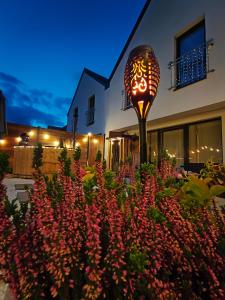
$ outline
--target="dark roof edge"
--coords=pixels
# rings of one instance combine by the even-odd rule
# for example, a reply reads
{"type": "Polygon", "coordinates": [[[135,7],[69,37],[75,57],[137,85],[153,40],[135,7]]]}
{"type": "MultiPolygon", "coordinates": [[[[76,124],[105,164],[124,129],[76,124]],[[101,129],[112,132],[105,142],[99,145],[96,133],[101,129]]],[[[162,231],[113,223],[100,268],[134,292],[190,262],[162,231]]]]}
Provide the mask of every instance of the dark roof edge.
{"type": "Polygon", "coordinates": [[[152,0],[147,0],[136,22],[131,32],[123,49],[111,73],[109,79],[109,83],[113,77],[115,72],[121,61],[132,39],[140,23],[141,22],[144,15],[151,1],[152,0]]]}
{"type": "Polygon", "coordinates": [[[102,76],[101,75],[94,72],[89,69],[85,68],[84,67],[84,72],[93,78],[101,84],[104,85],[105,88],[107,88],[109,84],[109,80],[106,78],[102,76]]]}
{"type": "Polygon", "coordinates": [[[80,85],[82,77],[83,77],[84,73],[85,73],[101,84],[106,88],[108,88],[109,84],[109,80],[106,78],[86,68],[84,68],[81,75],[77,85],[77,87],[75,91],[74,95],[72,99],[71,104],[68,110],[67,115],[67,117],[71,108],[76,95],[80,85]]]}

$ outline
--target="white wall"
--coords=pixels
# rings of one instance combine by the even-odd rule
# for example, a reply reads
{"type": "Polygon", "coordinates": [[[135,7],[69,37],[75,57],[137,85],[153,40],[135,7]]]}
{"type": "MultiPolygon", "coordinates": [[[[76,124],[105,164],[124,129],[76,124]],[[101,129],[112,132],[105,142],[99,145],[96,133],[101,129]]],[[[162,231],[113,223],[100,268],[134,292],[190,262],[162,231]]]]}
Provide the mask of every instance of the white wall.
{"type": "Polygon", "coordinates": [[[106,111],[106,125],[105,130],[107,135],[110,130],[114,130],[126,127],[137,123],[137,119],[134,110],[130,109],[126,111],[121,111],[121,92],[124,88],[123,78],[126,61],[131,50],[138,45],[143,44],[148,44],[152,46],[158,59],[161,72],[161,78],[158,93],[149,114],[148,120],[153,120],[195,109],[205,106],[218,103],[225,103],[225,4],[225,0],[188,0],[190,1],[176,0],[167,1],[165,0],[152,0],[124,56],[111,81],[105,96],[107,102],[106,111]],[[175,37],[186,30],[205,16],[206,32],[206,40],[213,38],[215,43],[211,50],[210,59],[210,66],[216,71],[208,74],[206,79],[180,89],[176,91],[169,90],[171,77],[168,68],[168,63],[175,58],[175,37]]]}
{"type": "Polygon", "coordinates": [[[77,90],[76,95],[68,114],[67,119],[67,131],[73,131],[73,117],[74,111],[76,106],[78,106],[78,117],[77,132],[85,134],[91,132],[96,134],[100,133],[104,133],[105,123],[105,116],[104,111],[105,107],[104,96],[105,87],[94,79],[88,75],[84,72],[77,90]],[[95,95],[95,113],[94,124],[87,126],[86,123],[86,112],[88,109],[88,99],[93,95],[95,95]]]}

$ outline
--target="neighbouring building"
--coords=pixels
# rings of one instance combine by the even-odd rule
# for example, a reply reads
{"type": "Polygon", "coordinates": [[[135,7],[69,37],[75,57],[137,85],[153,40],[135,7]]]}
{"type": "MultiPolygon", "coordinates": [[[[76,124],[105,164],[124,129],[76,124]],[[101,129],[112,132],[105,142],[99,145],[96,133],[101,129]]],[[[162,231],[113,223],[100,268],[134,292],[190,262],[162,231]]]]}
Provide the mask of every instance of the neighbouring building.
{"type": "Polygon", "coordinates": [[[139,156],[138,129],[136,114],[128,102],[124,90],[124,72],[127,59],[132,49],[139,45],[149,45],[153,48],[160,65],[160,84],[157,96],[149,113],[147,125],[148,153],[149,161],[157,159],[159,152],[164,149],[172,156],[177,157],[177,164],[181,165],[190,170],[197,170],[208,160],[222,163],[225,159],[225,53],[225,0],[191,0],[187,1],[173,0],[169,1],[161,0],[148,0],[145,5],[127,41],[108,80],[88,70],[84,69],[68,113],[68,131],[78,130],[83,133],[91,132],[105,134],[105,155],[111,168],[116,169],[120,160],[124,160],[128,155],[132,155],[134,162],[138,163],[139,156]]]}

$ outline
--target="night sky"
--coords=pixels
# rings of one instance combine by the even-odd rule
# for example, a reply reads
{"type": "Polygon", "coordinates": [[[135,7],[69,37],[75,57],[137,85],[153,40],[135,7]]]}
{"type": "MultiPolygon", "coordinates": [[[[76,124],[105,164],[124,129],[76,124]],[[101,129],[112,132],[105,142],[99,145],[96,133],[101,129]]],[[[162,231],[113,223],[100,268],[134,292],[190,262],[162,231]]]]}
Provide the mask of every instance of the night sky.
{"type": "Polygon", "coordinates": [[[7,99],[7,121],[17,123],[46,127],[47,125],[62,126],[66,125],[66,115],[83,68],[86,67],[106,77],[109,76],[142,9],[146,0],[12,0],[0,0],[0,87],[7,99]]]}

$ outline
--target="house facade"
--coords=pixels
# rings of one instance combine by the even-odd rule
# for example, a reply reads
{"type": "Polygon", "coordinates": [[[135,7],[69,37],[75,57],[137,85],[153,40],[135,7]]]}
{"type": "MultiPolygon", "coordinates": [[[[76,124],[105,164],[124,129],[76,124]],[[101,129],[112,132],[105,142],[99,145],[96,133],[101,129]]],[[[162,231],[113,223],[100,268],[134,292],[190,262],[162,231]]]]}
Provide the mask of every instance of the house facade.
{"type": "MultiPolygon", "coordinates": [[[[161,150],[166,150],[169,155],[177,158],[177,164],[183,166],[187,169],[197,170],[208,160],[219,162],[225,161],[225,110],[225,1],[197,0],[184,1],[174,0],[170,1],[158,0],[147,1],[147,2],[106,84],[101,90],[101,96],[97,97],[98,93],[94,86],[85,97],[81,99],[75,96],[72,104],[77,103],[78,108],[86,102],[86,108],[90,95],[95,95],[96,123],[92,123],[92,128],[84,125],[82,131],[98,131],[105,134],[106,138],[105,147],[105,155],[111,168],[116,168],[121,160],[126,159],[127,155],[132,155],[134,161],[138,164],[139,152],[137,118],[135,112],[127,101],[124,89],[124,70],[130,52],[138,45],[149,45],[153,48],[160,66],[160,83],[157,96],[150,110],[147,121],[148,158],[150,162],[157,159],[161,150]],[[97,120],[97,103],[100,103],[101,117],[97,120]]],[[[68,130],[71,130],[72,118],[68,117],[68,130]]],[[[85,118],[83,114],[78,117],[83,125],[85,118]]],[[[87,81],[82,88],[87,91],[87,81]]],[[[70,110],[68,116],[72,116],[70,110]]]]}

